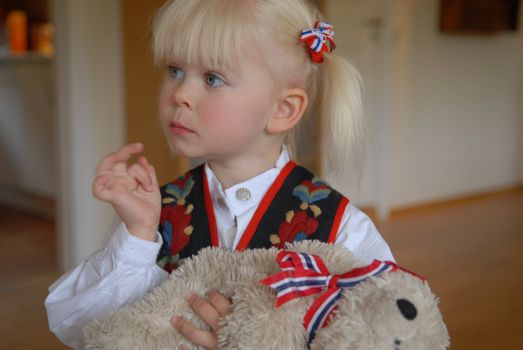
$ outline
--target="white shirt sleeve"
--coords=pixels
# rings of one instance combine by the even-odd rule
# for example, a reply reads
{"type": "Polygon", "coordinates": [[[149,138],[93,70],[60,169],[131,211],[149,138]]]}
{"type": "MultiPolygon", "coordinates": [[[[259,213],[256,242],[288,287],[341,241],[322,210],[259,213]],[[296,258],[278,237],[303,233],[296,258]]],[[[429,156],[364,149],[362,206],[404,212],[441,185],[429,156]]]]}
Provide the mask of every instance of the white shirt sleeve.
{"type": "Polygon", "coordinates": [[[371,263],[374,259],[395,261],[388,245],[377,230],[375,226],[368,216],[352,204],[349,204],[345,210],[335,242],[337,244],[342,244],[351,251],[358,258],[366,263],[371,263]]]}
{"type": "Polygon", "coordinates": [[[168,277],[168,273],[156,265],[156,259],[162,243],[161,235],[157,234],[157,242],[144,241],[128,233],[124,223],[120,223],[104,248],[96,252],[71,271],[65,274],[49,287],[49,294],[45,301],[50,329],[63,343],[76,349],[83,348],[83,340],[82,327],[97,316],[142,298],[149,291],[160,284],[168,277]]]}

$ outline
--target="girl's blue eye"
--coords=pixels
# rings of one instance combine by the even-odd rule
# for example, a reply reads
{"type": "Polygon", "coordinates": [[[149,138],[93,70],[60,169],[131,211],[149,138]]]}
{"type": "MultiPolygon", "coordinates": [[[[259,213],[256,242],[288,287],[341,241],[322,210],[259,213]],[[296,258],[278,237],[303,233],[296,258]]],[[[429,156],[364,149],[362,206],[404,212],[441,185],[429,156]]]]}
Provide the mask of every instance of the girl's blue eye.
{"type": "Polygon", "coordinates": [[[212,87],[219,87],[225,84],[224,80],[218,76],[214,74],[208,74],[206,77],[206,84],[212,87]]]}
{"type": "Polygon", "coordinates": [[[180,69],[177,67],[173,66],[169,66],[168,69],[169,74],[171,78],[176,79],[182,79],[184,76],[184,72],[180,69]]]}

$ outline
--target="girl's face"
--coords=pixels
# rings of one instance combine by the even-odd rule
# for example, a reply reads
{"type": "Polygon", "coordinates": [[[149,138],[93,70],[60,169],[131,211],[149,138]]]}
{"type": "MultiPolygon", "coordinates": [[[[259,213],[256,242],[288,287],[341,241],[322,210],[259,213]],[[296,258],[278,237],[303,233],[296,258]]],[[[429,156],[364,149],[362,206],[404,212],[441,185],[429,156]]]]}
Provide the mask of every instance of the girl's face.
{"type": "Polygon", "coordinates": [[[172,149],[175,153],[191,158],[202,158],[208,160],[224,160],[241,157],[252,157],[264,150],[272,149],[282,145],[275,145],[274,136],[265,132],[267,122],[276,110],[278,93],[269,73],[261,65],[252,60],[242,59],[233,70],[215,70],[195,65],[189,65],[182,62],[171,62],[167,68],[167,74],[161,90],[159,105],[160,120],[172,149]]]}

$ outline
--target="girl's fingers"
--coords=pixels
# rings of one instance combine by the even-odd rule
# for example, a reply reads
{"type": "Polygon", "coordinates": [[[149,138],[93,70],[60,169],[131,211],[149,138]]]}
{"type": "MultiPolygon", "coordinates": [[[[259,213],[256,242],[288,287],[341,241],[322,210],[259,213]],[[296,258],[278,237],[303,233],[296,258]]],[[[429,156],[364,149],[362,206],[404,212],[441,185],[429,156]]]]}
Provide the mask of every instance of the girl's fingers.
{"type": "Polygon", "coordinates": [[[93,195],[97,198],[104,201],[109,201],[111,200],[110,195],[111,194],[106,191],[104,191],[104,190],[111,179],[112,175],[110,174],[104,174],[106,175],[101,175],[96,178],[93,182],[93,188],[92,186],[93,195]]]}
{"type": "Polygon", "coordinates": [[[224,316],[232,312],[231,306],[231,302],[230,299],[226,297],[222,294],[215,290],[210,290],[207,294],[207,299],[212,306],[219,312],[221,316],[224,316]]]}
{"type": "Polygon", "coordinates": [[[152,182],[152,180],[149,173],[144,166],[138,163],[137,163],[130,166],[127,171],[127,174],[140,184],[144,190],[149,191],[151,190],[152,182]]]}
{"type": "Polygon", "coordinates": [[[194,326],[188,321],[184,319],[177,315],[172,317],[171,322],[174,328],[178,330],[188,341],[195,345],[199,345],[208,349],[216,349],[218,344],[217,336],[212,332],[202,330],[194,326]]]}
{"type": "Polygon", "coordinates": [[[192,310],[199,316],[201,320],[205,322],[208,325],[216,332],[219,328],[219,320],[222,315],[219,312],[212,304],[205,299],[195,294],[192,294],[187,301],[192,310]]]}
{"type": "Polygon", "coordinates": [[[151,180],[151,191],[153,187],[158,188],[159,186],[157,178],[154,167],[149,163],[145,157],[141,157],[138,159],[138,163],[140,164],[145,168],[148,173],[151,180]]]}
{"type": "Polygon", "coordinates": [[[128,170],[127,163],[125,162],[118,162],[120,163],[115,163],[110,171],[111,174],[115,176],[124,176],[128,174],[128,170]]]}
{"type": "Polygon", "coordinates": [[[218,344],[217,336],[215,332],[219,330],[219,319],[231,312],[230,308],[231,302],[224,296],[218,292],[213,290],[207,294],[207,300],[193,293],[187,301],[192,310],[196,313],[201,320],[211,327],[212,331],[207,331],[199,329],[186,320],[177,315],[172,317],[171,322],[174,328],[178,330],[187,340],[196,345],[202,346],[208,349],[216,349],[218,344]]]}
{"type": "Polygon", "coordinates": [[[140,153],[143,149],[143,144],[139,143],[134,143],[126,145],[119,150],[110,154],[104,158],[103,158],[96,169],[96,175],[100,175],[112,171],[115,165],[115,164],[124,163],[134,154],[140,153]]]}

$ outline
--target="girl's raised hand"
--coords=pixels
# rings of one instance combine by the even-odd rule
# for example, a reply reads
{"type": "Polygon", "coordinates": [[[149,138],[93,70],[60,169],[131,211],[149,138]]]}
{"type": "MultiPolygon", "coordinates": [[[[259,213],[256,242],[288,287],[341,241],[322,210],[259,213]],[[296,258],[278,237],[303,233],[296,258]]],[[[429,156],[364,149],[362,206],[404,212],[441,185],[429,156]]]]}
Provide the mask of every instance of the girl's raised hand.
{"type": "Polygon", "coordinates": [[[161,196],[154,168],[145,157],[140,157],[137,162],[129,166],[127,162],[132,155],[140,153],[144,148],[142,143],[135,143],[124,146],[119,150],[106,156],[99,164],[96,170],[96,177],[93,183],[93,195],[100,200],[110,203],[127,227],[128,231],[139,238],[151,241],[155,240],[161,209],[161,196]]]}

